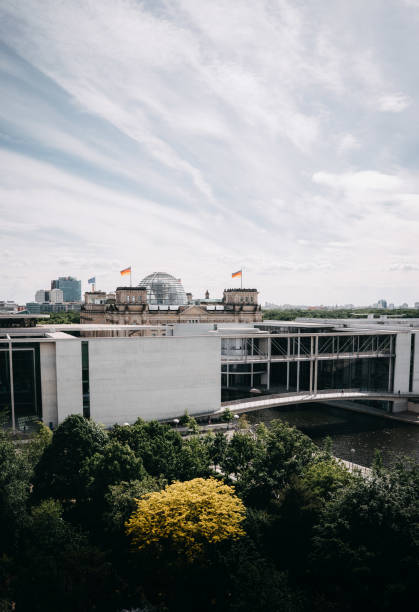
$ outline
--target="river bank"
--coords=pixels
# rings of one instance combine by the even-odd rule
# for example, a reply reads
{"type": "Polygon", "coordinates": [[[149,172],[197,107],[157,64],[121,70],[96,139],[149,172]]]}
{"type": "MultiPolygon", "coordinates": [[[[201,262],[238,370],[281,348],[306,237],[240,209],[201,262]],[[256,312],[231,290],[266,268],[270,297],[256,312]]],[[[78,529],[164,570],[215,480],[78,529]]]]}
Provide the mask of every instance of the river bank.
{"type": "Polygon", "coordinates": [[[271,420],[280,419],[296,427],[311,438],[316,444],[321,444],[325,437],[329,436],[332,440],[334,455],[347,461],[356,463],[369,468],[373,462],[376,448],[380,451],[385,465],[393,465],[399,455],[407,456],[419,463],[419,429],[411,424],[385,418],[383,415],[375,415],[352,411],[326,404],[313,404],[268,409],[246,415],[249,423],[254,424],[261,422],[268,424],[271,420]]]}

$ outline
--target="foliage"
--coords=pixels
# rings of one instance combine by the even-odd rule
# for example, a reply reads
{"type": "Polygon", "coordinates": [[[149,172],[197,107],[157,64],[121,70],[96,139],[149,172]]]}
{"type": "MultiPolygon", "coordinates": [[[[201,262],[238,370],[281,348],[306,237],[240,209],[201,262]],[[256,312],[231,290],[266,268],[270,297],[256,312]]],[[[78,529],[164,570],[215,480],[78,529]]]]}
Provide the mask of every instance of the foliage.
{"type": "Polygon", "coordinates": [[[225,422],[229,423],[234,420],[234,415],[231,410],[227,407],[223,410],[221,417],[221,420],[225,422]]]}
{"type": "Polygon", "coordinates": [[[53,434],[43,426],[26,444],[4,433],[0,435],[0,610],[97,610],[113,612],[124,609],[160,612],[182,611],[255,612],[266,610],[291,612],[364,609],[368,605],[371,612],[407,608],[414,599],[419,571],[419,466],[402,460],[388,471],[377,453],[371,476],[352,475],[333,455],[330,439],[319,449],[304,435],[280,421],[250,429],[238,429],[231,437],[222,432],[182,437],[171,427],[155,422],[113,427],[109,433],[79,415],[72,415],[53,434]]]}
{"type": "Polygon", "coordinates": [[[271,309],[263,311],[263,320],[281,320],[285,321],[294,320],[298,318],[333,318],[357,318],[364,317],[370,313],[377,317],[384,315],[392,317],[415,318],[419,318],[419,310],[415,309],[395,309],[363,308],[362,311],[355,309],[334,309],[330,310],[322,309],[309,310],[303,309],[271,309]]]}
{"type": "Polygon", "coordinates": [[[228,447],[228,442],[224,432],[219,431],[214,435],[210,433],[206,439],[206,446],[207,446],[210,458],[215,468],[220,465],[224,458],[228,447]]]}
{"type": "Polygon", "coordinates": [[[180,425],[184,427],[188,426],[190,418],[189,414],[187,410],[185,410],[184,414],[180,417],[179,422],[180,425]]]}
{"type": "Polygon", "coordinates": [[[161,490],[167,485],[167,481],[147,476],[140,480],[122,481],[110,486],[105,496],[105,512],[104,517],[105,529],[111,532],[116,532],[123,533],[125,524],[136,508],[138,499],[148,493],[161,490]]]}
{"type": "Polygon", "coordinates": [[[34,488],[35,495],[39,499],[44,499],[52,496],[61,501],[76,499],[85,495],[85,483],[80,474],[85,461],[97,452],[101,451],[107,440],[107,435],[98,425],[80,415],[71,415],[54,431],[52,441],[47,447],[35,469],[34,488]]]}
{"type": "Polygon", "coordinates": [[[142,421],[137,421],[133,426],[116,426],[110,431],[109,435],[110,439],[115,439],[123,443],[127,443],[137,456],[142,458],[144,467],[148,474],[157,477],[163,475],[170,480],[176,480],[179,463],[179,459],[182,447],[182,438],[179,433],[168,426],[154,421],[146,423],[142,421]]]}
{"type": "Polygon", "coordinates": [[[289,483],[280,493],[278,497],[270,506],[270,513],[268,517],[262,515],[262,519],[260,523],[260,515],[256,517],[260,529],[259,538],[265,551],[282,570],[290,572],[299,578],[300,584],[307,571],[307,557],[310,553],[314,527],[319,520],[319,516],[323,508],[338,490],[347,485],[353,477],[346,469],[333,459],[316,459],[315,463],[310,463],[303,471],[300,477],[292,476],[289,483]]]}
{"type": "Polygon", "coordinates": [[[7,434],[0,432],[0,554],[11,551],[16,542],[18,532],[25,520],[26,506],[30,491],[30,482],[32,470],[26,454],[19,448],[7,434]]]}
{"type": "Polygon", "coordinates": [[[89,545],[86,537],[62,518],[62,509],[59,503],[53,500],[45,500],[38,506],[33,508],[22,536],[22,543],[17,562],[17,582],[25,586],[24,590],[17,588],[14,593],[17,609],[34,611],[55,610],[72,611],[76,609],[108,609],[107,601],[112,592],[111,569],[104,559],[104,554],[89,545]],[[79,608],[82,601],[84,608],[79,608]]]}
{"type": "Polygon", "coordinates": [[[235,494],[233,488],[212,478],[206,479],[198,478],[184,482],[176,482],[159,492],[148,494],[138,501],[136,510],[127,523],[127,534],[131,536],[134,547],[140,549],[154,545],[160,550],[167,542],[173,545],[191,561],[202,553],[204,544],[213,544],[228,539],[237,539],[245,534],[240,524],[244,521],[245,509],[242,502],[235,494]]]}
{"type": "Polygon", "coordinates": [[[245,413],[242,413],[238,421],[238,429],[241,430],[248,430],[250,429],[250,425],[247,419],[247,417],[245,413]]]}
{"type": "Polygon", "coordinates": [[[354,606],[359,606],[365,601],[371,601],[370,610],[395,609],[407,609],[415,596],[419,571],[419,466],[398,464],[393,470],[373,474],[371,478],[366,479],[359,476],[352,479],[347,486],[340,488],[336,495],[324,506],[315,534],[312,556],[312,571],[316,580],[327,595],[338,602],[349,598],[354,606]],[[332,585],[327,578],[331,575],[336,576],[332,585]]]}
{"type": "Polygon", "coordinates": [[[38,322],[42,325],[61,324],[76,324],[80,323],[80,312],[74,311],[68,311],[66,312],[51,312],[48,319],[42,319],[38,322]]]}
{"type": "Polygon", "coordinates": [[[309,463],[313,462],[318,450],[310,439],[294,428],[279,420],[274,422],[269,430],[262,426],[257,427],[257,442],[254,446],[254,457],[249,463],[246,469],[242,469],[237,480],[237,489],[247,504],[256,507],[266,506],[269,502],[278,498],[281,492],[294,476],[299,476],[309,463]]]}
{"type": "Polygon", "coordinates": [[[235,478],[240,478],[248,469],[251,462],[256,456],[258,451],[258,443],[249,433],[235,432],[227,447],[223,457],[220,463],[222,471],[227,475],[234,474],[235,478]]]}
{"type": "Polygon", "coordinates": [[[191,480],[200,477],[207,477],[214,473],[210,467],[211,460],[209,451],[207,445],[204,440],[196,436],[194,436],[184,440],[177,459],[176,474],[176,478],[180,480],[191,480]]]}
{"type": "Polygon", "coordinates": [[[112,439],[101,451],[94,454],[85,461],[82,472],[86,479],[89,492],[93,498],[103,497],[108,487],[123,481],[140,480],[146,476],[146,473],[141,458],[137,457],[130,447],[112,439]]]}
{"type": "Polygon", "coordinates": [[[25,450],[28,454],[29,460],[32,466],[36,466],[36,465],[51,442],[52,440],[53,434],[50,428],[46,426],[43,422],[38,422],[38,430],[31,438],[25,450]]]}

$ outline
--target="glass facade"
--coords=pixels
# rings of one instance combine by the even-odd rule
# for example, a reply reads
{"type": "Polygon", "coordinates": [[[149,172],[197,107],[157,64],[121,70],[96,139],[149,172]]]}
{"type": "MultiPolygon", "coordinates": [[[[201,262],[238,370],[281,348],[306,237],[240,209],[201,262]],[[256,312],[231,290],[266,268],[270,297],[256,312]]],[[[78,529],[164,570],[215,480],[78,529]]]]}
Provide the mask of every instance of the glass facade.
{"type": "Polygon", "coordinates": [[[89,369],[89,360],[88,345],[88,341],[82,341],[81,344],[82,373],[82,381],[83,403],[83,416],[86,418],[90,418],[90,392],[89,369]]]}
{"type": "MultiPolygon", "coordinates": [[[[390,358],[380,357],[381,358],[347,359],[318,359],[318,369],[317,390],[333,389],[358,389],[366,391],[381,391],[386,392],[391,390],[392,384],[390,373],[390,358]]],[[[270,368],[270,393],[279,393],[310,390],[310,361],[272,362],[270,368]]],[[[227,364],[222,364],[222,387],[249,389],[251,385],[250,364],[229,364],[229,378],[227,386],[227,364]]],[[[253,386],[264,388],[266,384],[267,376],[266,364],[254,362],[253,369],[253,386]]],[[[314,367],[312,377],[312,384],[314,384],[314,367]]]]}
{"type": "MultiPolygon", "coordinates": [[[[12,357],[13,383],[16,429],[29,432],[36,422],[42,418],[39,348],[39,344],[26,344],[13,345],[12,357]]],[[[9,347],[7,343],[0,343],[0,411],[2,426],[12,427],[12,405],[10,359],[9,347]]]]}
{"type": "Polygon", "coordinates": [[[142,281],[139,286],[147,288],[147,302],[151,305],[187,305],[188,302],[186,294],[180,280],[168,274],[160,272],[156,272],[145,277],[142,281]]]}
{"type": "Polygon", "coordinates": [[[57,288],[63,290],[63,296],[64,302],[74,302],[81,301],[81,281],[69,276],[70,277],[59,277],[58,279],[51,282],[51,289],[57,288]]]}

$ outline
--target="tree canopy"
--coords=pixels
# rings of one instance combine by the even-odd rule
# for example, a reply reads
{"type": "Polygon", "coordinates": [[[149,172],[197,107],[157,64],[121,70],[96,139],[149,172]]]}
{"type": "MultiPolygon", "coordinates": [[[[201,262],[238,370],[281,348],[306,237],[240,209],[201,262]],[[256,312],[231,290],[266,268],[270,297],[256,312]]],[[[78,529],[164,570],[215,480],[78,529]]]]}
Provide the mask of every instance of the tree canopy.
{"type": "Polygon", "coordinates": [[[176,482],[168,486],[162,491],[147,494],[137,501],[137,508],[127,523],[127,533],[132,539],[133,545],[141,549],[154,544],[161,548],[167,542],[177,547],[181,553],[192,559],[201,554],[204,544],[221,542],[225,540],[234,540],[245,535],[241,525],[245,516],[245,508],[243,503],[235,494],[233,488],[213,478],[206,479],[198,478],[184,482],[176,482]]]}

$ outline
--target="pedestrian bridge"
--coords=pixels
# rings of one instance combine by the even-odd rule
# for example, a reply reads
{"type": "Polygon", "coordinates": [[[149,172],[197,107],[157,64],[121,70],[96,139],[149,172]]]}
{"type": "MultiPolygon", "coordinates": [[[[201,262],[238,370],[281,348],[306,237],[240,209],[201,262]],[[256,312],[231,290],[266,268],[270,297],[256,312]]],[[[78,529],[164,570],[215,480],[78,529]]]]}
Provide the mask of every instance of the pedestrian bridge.
{"type": "Polygon", "coordinates": [[[406,408],[400,406],[399,410],[407,410],[407,400],[419,399],[419,395],[414,393],[394,393],[373,391],[349,390],[318,390],[316,393],[312,392],[296,392],[268,395],[237,400],[223,402],[220,409],[215,414],[224,412],[227,407],[234,413],[237,414],[294,404],[298,404],[316,402],[323,402],[341,400],[380,400],[397,402],[406,406],[406,408]]]}

